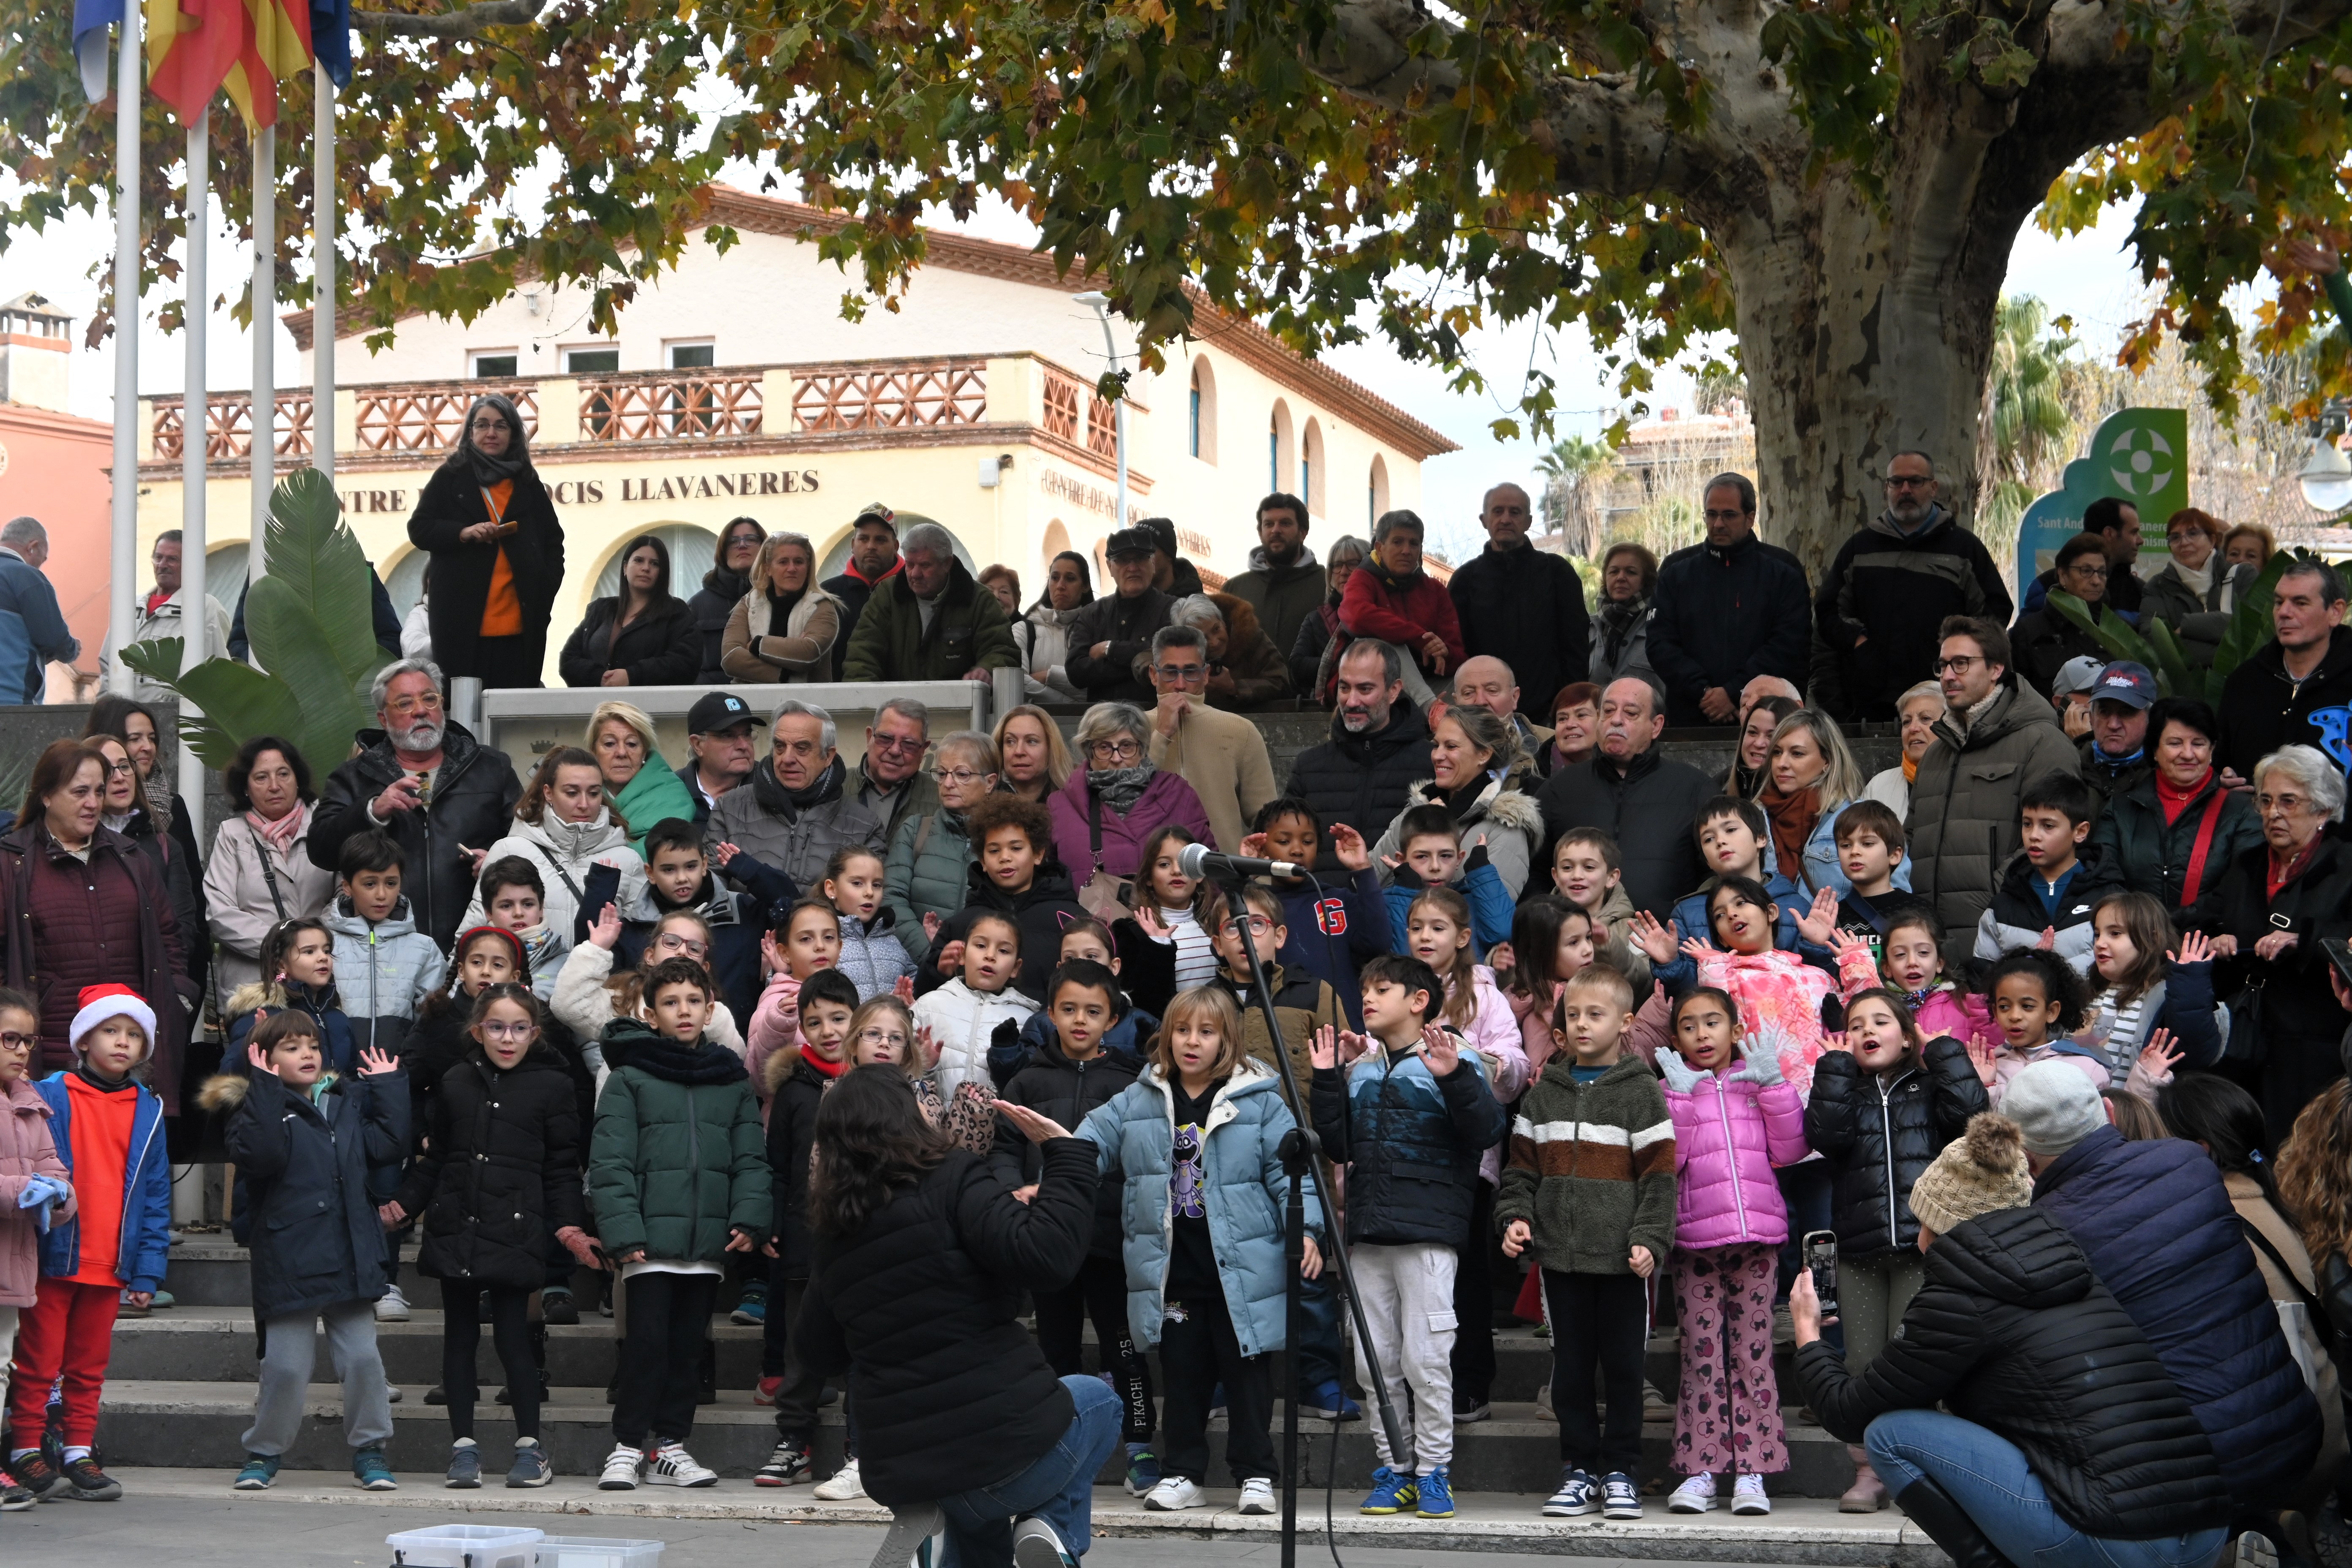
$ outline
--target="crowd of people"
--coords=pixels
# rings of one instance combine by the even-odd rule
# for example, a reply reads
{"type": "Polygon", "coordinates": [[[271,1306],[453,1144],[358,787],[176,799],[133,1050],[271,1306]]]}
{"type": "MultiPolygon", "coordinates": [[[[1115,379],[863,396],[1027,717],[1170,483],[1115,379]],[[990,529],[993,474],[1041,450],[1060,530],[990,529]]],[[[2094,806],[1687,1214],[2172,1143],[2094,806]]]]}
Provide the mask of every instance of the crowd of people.
{"type": "MultiPolygon", "coordinates": [[[[717,1314],[758,1326],[777,1443],[754,1482],[939,1511],[965,1551],[1003,1562],[1021,1538],[1082,1553],[1091,1476],[1115,1453],[1148,1508],[1203,1506],[1213,1403],[1243,1513],[1274,1511],[1276,1400],[1357,1421],[1353,1384],[1386,1394],[1366,1513],[1450,1517],[1454,1428],[1491,1416],[1497,1306],[1548,1325],[1563,1469],[1546,1517],[1640,1516],[1644,1360],[1654,1320],[1678,1325],[1670,1511],[1764,1513],[1790,1458],[1772,1340],[1786,1304],[1802,1400],[1851,1450],[1850,1510],[1898,1504],[1958,1562],[2203,1568],[2236,1536],[2301,1560],[2346,1454],[2333,1345],[2352,1322],[2352,1091],[2344,1076],[2352,908],[2337,693],[2347,594],[2332,567],[2297,559],[2275,577],[2273,639],[2237,668],[2221,711],[2084,652],[2033,598],[2019,621],[1984,550],[1936,503],[1931,463],[1892,459],[1885,509],[1820,584],[1756,535],[1754,487],[1728,475],[1706,489],[1707,541],[1663,562],[1613,546],[1591,613],[1572,566],[1528,546],[1525,493],[1487,494],[1487,552],[1439,584],[1409,512],[1313,557],[1303,504],[1267,497],[1251,571],[1213,594],[1151,523],[1111,535],[1106,597],[1067,555],[1028,615],[1008,569],[969,574],[942,529],[862,512],[845,576],[817,584],[810,542],[739,519],[690,603],[649,537],[561,655],[567,679],[604,687],[703,682],[680,767],[620,691],[524,776],[447,715],[448,665],[404,657],[374,678],[375,724],[336,760],[257,737],[226,773],[234,814],[200,860],[141,703],[113,699],[41,755],[0,858],[0,1328],[13,1333],[7,1502],[120,1496],[94,1449],[110,1326],[168,1301],[168,1161],[226,1151],[262,1352],[238,1489],[270,1487],[294,1435],[323,1321],[358,1485],[395,1487],[376,1322],[406,1319],[402,1248],[441,1290],[450,1487],[484,1483],[474,1357],[488,1324],[517,1435],[507,1485],[543,1484],[546,1326],[615,1314],[609,1489],[717,1483],[688,1449],[717,1314]],[[852,753],[823,705],[751,684],[947,679],[1021,667],[1040,700],[944,735],[919,701],[885,700],[852,753]],[[1249,708],[1293,699],[1329,705],[1331,731],[1278,776],[1249,708]],[[1317,1135],[1304,1263],[1285,1261],[1285,1136],[1317,1135]],[[819,1480],[815,1440],[829,1379],[846,1386],[847,1459],[819,1480]],[[1730,761],[1718,775],[1666,754],[1667,726],[1717,725],[1730,761]],[[1900,762],[1866,774],[1842,718],[1899,721],[1900,762]],[[1195,879],[1192,844],[1282,863],[1245,887],[1195,879]],[[1343,1249],[1369,1333],[1344,1334],[1333,1253],[1343,1249]],[[1838,1257],[1835,1312],[1822,1311],[1808,1237],[1838,1257]]],[[[530,673],[561,548],[510,412],[483,400],[436,525],[431,642],[484,675],[530,673]]],[[[2226,616],[2254,584],[2218,521],[2183,512],[2165,574],[2136,580],[2137,518],[2116,507],[2040,583],[2119,615],[2226,616]]]]}

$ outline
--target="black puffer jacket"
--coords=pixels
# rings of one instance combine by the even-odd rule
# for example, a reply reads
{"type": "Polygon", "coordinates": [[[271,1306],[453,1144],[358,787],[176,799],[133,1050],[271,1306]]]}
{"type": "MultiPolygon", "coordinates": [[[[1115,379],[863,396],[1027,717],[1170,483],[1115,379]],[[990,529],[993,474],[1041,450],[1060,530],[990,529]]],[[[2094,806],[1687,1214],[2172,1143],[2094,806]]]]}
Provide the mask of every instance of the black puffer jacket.
{"type": "Polygon", "coordinates": [[[607,670],[624,671],[631,686],[684,685],[694,681],[703,654],[688,604],[667,596],[614,636],[612,628],[621,603],[616,596],[594,600],[559,655],[559,669],[567,687],[597,688],[607,670]]]}
{"type": "Polygon", "coordinates": [[[1061,1443],[1076,1413],[1073,1402],[1019,1317],[1025,1292],[1056,1289],[1074,1278],[1087,1257],[1099,1154],[1093,1143],[1070,1137],[1044,1146],[1045,1176],[1032,1203],[1017,1201],[978,1155],[957,1150],[848,1236],[819,1237],[815,1268],[795,1331],[813,1372],[848,1372],[848,1396],[858,1413],[862,1482],[874,1500],[892,1508],[950,1496],[1018,1476],[1061,1443]]]}
{"type": "Polygon", "coordinates": [[[2233,1506],[2209,1439],[2146,1338],[2094,1273],[2082,1250],[2061,1226],[2037,1208],[2011,1208],[1985,1214],[1938,1237],[1926,1256],[1926,1282],[1877,1359],[1856,1375],[1823,1340],[1800,1347],[1795,1366],[1807,1402],[1833,1436],[1858,1444],[1871,1420],[1888,1410],[1933,1408],[1939,1403],[2019,1447],[2063,1521],[2094,1537],[2140,1539],[2191,1532],[2228,1522],[2233,1506]]]}
{"type": "MultiPolygon", "coordinates": [[[[1144,1064],[1129,1053],[1105,1048],[1084,1061],[1074,1060],[1064,1052],[1057,1037],[1049,1033],[1046,1042],[1032,1050],[1027,1062],[998,1093],[999,1100],[1033,1109],[1066,1129],[1077,1129],[1087,1114],[1136,1082],[1144,1064]]],[[[1039,1147],[1003,1118],[999,1118],[989,1165],[1011,1187],[1037,1182],[1043,1165],[1039,1147]]],[[[1116,1182],[1099,1184],[1089,1255],[1111,1259],[1121,1257],[1120,1185],[1116,1182]]]]}
{"type": "Polygon", "coordinates": [[[1964,1132],[1969,1117],[1990,1108],[1987,1092],[1962,1042],[1942,1036],[1927,1043],[1922,1065],[1901,1073],[1890,1085],[1864,1071],[1850,1051],[1826,1051],[1815,1066],[1813,1085],[1804,1116],[1806,1142],[1825,1159],[1833,1179],[1832,1220],[1843,1257],[1867,1258],[1916,1247],[1919,1225],[1907,1202],[1914,1183],[1944,1148],[1964,1132]]]}
{"type": "Polygon", "coordinates": [[[1430,773],[1430,731],[1421,712],[1402,698],[1392,710],[1390,722],[1378,731],[1359,735],[1347,731],[1339,714],[1332,718],[1331,739],[1297,755],[1284,792],[1285,798],[1304,800],[1314,809],[1327,829],[1342,823],[1358,829],[1368,844],[1375,842],[1402,807],[1410,788],[1430,773]]]}
{"type": "Polygon", "coordinates": [[[763,1085],[769,1095],[766,1132],[767,1157],[773,1178],[771,1232],[782,1274],[787,1279],[806,1279],[810,1274],[814,1252],[808,1213],[814,1120],[823,1094],[834,1079],[820,1068],[809,1065],[798,1048],[772,1053],[763,1067],[763,1085]]]}
{"type": "MultiPolygon", "coordinates": [[[[446,728],[441,764],[426,807],[396,813],[381,827],[401,846],[405,858],[404,889],[418,926],[445,952],[450,948],[459,921],[477,889],[467,847],[484,848],[507,835],[523,788],[507,754],[483,745],[454,720],[446,728]]],[[[361,752],[335,767],[322,785],[307,846],[313,865],[334,871],[344,843],[352,835],[380,826],[368,816],[371,801],[404,773],[384,731],[370,728],[357,732],[361,752]]]]}
{"type": "Polygon", "coordinates": [[[411,1165],[396,1199],[409,1215],[421,1215],[420,1270],[428,1277],[537,1289],[544,1282],[555,1230],[583,1225],[581,1120],[570,1072],[554,1048],[541,1040],[511,1070],[497,1070],[478,1046],[440,1078],[425,1150],[411,1165]]]}
{"type": "MultiPolygon", "coordinates": [[[[476,1049],[467,1024],[475,1000],[460,987],[451,989],[446,1006],[429,1000],[421,1007],[404,1043],[401,1061],[410,1086],[412,1109],[409,1123],[415,1138],[420,1140],[431,1131],[443,1080],[476,1049]]],[[[579,1120],[583,1167],[586,1132],[593,1126],[596,1078],[583,1058],[574,1032],[547,1012],[542,1016],[540,1049],[551,1053],[571,1084],[579,1120]]]]}
{"type": "Polygon", "coordinates": [[[723,688],[730,680],[720,663],[724,631],[734,607],[749,591],[749,576],[719,567],[705,573],[701,587],[686,602],[698,649],[698,668],[693,679],[698,685],[723,688]]]}
{"type": "Polygon", "coordinates": [[[2260,841],[2241,853],[2203,893],[2184,924],[2237,939],[2237,954],[2216,963],[2215,991],[2237,1011],[2258,1006],[2261,1098],[2273,1147],[2283,1144],[2302,1108],[2344,1072],[2336,1047],[2344,1031],[2345,1016],[2332,991],[2323,941],[2352,937],[2352,844],[2324,836],[2304,867],[2272,896],[2268,891],[2271,849],[2260,841]],[[2267,962],[2255,956],[2256,943],[2273,931],[2291,932],[2298,938],[2294,945],[2267,962]],[[2259,982],[2258,1002],[2246,1001],[2243,989],[2259,982]]]}
{"type": "Polygon", "coordinates": [[[1665,760],[1654,744],[1622,766],[1601,752],[1552,774],[1536,797],[1545,821],[1545,853],[1540,863],[1549,865],[1551,846],[1570,828],[1595,828],[1613,837],[1622,857],[1622,886],[1634,905],[1664,921],[1670,919],[1675,901],[1697,887],[1706,874],[1692,830],[1693,816],[1705,802],[1721,792],[1717,782],[1687,764],[1665,760]]]}
{"type": "Polygon", "coordinates": [[[1794,555],[1750,535],[1727,548],[1703,542],[1672,553],[1658,570],[1646,645],[1650,665],[1667,685],[1666,721],[1674,726],[1709,724],[1699,704],[1706,689],[1721,688],[1736,704],[1747,683],[1759,677],[1780,677],[1803,689],[1807,677],[1812,623],[1804,568],[1794,555]]]}
{"type": "Polygon", "coordinates": [[[1028,890],[1011,895],[997,888],[978,864],[971,868],[965,907],[943,920],[936,937],[917,969],[915,983],[919,994],[934,990],[950,977],[940,972],[938,958],[949,943],[962,941],[975,918],[983,913],[1000,913],[1013,920],[1020,935],[1022,966],[1013,983],[1015,990],[1043,1005],[1045,982],[1058,963],[1061,935],[1070,923],[1088,917],[1076,900],[1075,885],[1068,871],[1055,859],[1040,863],[1028,890]]]}

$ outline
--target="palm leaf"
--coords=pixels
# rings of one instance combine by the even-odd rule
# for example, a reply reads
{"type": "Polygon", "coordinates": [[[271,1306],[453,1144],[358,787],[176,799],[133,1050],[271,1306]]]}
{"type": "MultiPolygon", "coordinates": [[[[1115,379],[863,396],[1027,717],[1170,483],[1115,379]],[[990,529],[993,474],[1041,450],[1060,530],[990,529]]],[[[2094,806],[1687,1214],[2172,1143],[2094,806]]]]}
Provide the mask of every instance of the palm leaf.
{"type": "MultiPolygon", "coordinates": [[[[290,692],[299,711],[300,744],[307,756],[339,759],[354,731],[369,721],[365,701],[354,681],[331,659],[299,657],[271,665],[273,676],[290,692]]],[[[292,584],[273,574],[256,581],[247,596],[247,624],[257,647],[263,644],[291,648],[322,646],[329,633],[292,584]]]]}
{"type": "Polygon", "coordinates": [[[2068,593],[2053,588],[2047,595],[2047,603],[2089,634],[2112,658],[2136,661],[2153,668],[2156,660],[2147,643],[2117,616],[2105,616],[2094,621],[2084,602],[2068,593]]]}
{"type": "MultiPolygon", "coordinates": [[[[184,700],[181,737],[209,768],[226,768],[246,739],[275,733],[291,740],[312,757],[310,733],[299,699],[286,681],[228,658],[213,658],[170,682],[184,700]],[[199,713],[186,712],[192,705],[199,713]]],[[[341,751],[326,752],[324,757],[340,760],[341,751]]],[[[333,763],[323,759],[322,772],[333,763]]]]}
{"type": "Polygon", "coordinates": [[[2207,689],[2210,671],[2195,669],[2189,663],[2171,627],[2160,618],[2144,614],[2142,624],[2145,637],[2158,661],[2149,667],[2164,696],[2195,696],[2209,701],[2213,698],[2207,689]]]}
{"type": "Polygon", "coordinates": [[[2294,557],[2285,551],[2274,552],[2246,593],[2238,599],[2229,628],[2218,646],[2212,668],[2216,677],[2225,677],[2274,636],[2273,602],[2275,585],[2294,557]]]}
{"type": "Polygon", "coordinates": [[[310,610],[312,625],[324,634],[321,641],[281,644],[255,625],[249,593],[247,618],[256,659],[268,669],[315,660],[322,650],[353,684],[371,674],[384,657],[373,638],[369,565],[356,538],[340,518],[340,504],[329,481],[312,468],[293,472],[276,487],[266,528],[267,575],[256,582],[279,581],[310,610]]]}
{"type": "Polygon", "coordinates": [[[184,640],[180,637],[164,637],[126,645],[121,651],[122,662],[139,675],[167,684],[175,681],[180,673],[184,657],[184,640]]]}

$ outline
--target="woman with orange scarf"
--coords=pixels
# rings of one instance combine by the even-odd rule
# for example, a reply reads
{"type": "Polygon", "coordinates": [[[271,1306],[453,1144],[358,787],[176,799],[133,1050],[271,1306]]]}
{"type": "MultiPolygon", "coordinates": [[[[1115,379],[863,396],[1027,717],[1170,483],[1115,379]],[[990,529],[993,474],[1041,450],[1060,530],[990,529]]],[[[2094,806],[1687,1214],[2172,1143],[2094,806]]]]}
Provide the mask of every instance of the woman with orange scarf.
{"type": "MultiPolygon", "coordinates": [[[[1843,899],[1853,891],[1834,836],[1837,816],[1860,795],[1860,773],[1835,721],[1817,710],[1802,708],[1781,721],[1772,736],[1767,782],[1756,799],[1769,818],[1774,870],[1798,883],[1808,895],[1828,889],[1843,899]]],[[[1894,887],[1907,893],[1910,887],[1907,861],[1895,866],[1894,887]]]]}
{"type": "Polygon", "coordinates": [[[1900,724],[1900,763],[1872,776],[1863,789],[1862,797],[1880,801],[1893,810],[1898,818],[1908,819],[1911,789],[1921,760],[1934,742],[1934,726],[1946,715],[1946,704],[1938,683],[1932,679],[1921,682],[1901,695],[1896,705],[1900,724]]]}
{"type": "Polygon", "coordinates": [[[563,574],[563,533],[546,489],[530,463],[522,416],[509,398],[489,394],[473,402],[459,444],[428,482],[407,527],[412,543],[431,554],[433,588],[428,605],[435,661],[448,678],[475,677],[488,689],[541,687],[550,616],[563,574]]]}

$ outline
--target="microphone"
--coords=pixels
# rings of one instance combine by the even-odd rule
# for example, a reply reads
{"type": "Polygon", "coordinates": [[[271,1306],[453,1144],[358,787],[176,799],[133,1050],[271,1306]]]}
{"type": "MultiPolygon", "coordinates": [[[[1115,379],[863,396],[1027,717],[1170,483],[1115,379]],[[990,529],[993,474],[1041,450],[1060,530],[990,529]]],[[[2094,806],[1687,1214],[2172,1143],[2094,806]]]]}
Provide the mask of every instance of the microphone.
{"type": "Polygon", "coordinates": [[[1306,869],[1289,862],[1222,854],[1198,842],[1184,846],[1179,855],[1180,868],[1186,877],[1197,882],[1214,877],[1246,877],[1265,875],[1286,880],[1306,876],[1306,869]]]}

